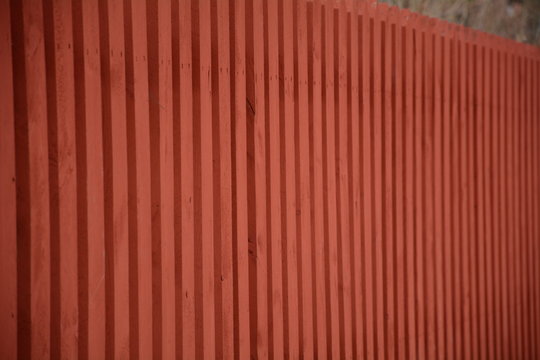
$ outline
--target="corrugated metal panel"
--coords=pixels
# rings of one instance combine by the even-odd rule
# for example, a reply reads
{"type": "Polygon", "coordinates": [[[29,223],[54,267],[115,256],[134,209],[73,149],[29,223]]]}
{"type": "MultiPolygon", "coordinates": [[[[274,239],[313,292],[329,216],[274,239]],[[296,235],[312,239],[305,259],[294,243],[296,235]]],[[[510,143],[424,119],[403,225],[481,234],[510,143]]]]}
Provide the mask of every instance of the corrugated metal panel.
{"type": "Polygon", "coordinates": [[[1,358],[187,358],[445,358],[534,358],[540,354],[539,178],[540,51],[528,46],[369,1],[154,0],[25,0],[0,2],[0,163],[0,256],[1,358]]]}

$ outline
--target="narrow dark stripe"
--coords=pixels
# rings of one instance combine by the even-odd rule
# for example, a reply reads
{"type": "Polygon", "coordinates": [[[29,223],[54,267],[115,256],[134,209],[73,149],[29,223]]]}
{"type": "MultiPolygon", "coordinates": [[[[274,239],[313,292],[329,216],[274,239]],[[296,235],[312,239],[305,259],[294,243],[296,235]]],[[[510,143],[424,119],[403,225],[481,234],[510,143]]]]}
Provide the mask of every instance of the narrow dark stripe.
{"type": "MultiPolygon", "coordinates": [[[[317,263],[317,246],[315,240],[316,236],[315,233],[316,229],[315,220],[315,176],[314,169],[315,165],[314,142],[314,84],[313,46],[314,42],[314,32],[313,21],[314,11],[312,2],[306,2],[306,14],[307,18],[306,25],[307,32],[306,36],[307,40],[307,84],[308,98],[309,150],[309,158],[310,204],[310,223],[311,227],[310,232],[313,239],[310,239],[312,252],[311,256],[312,288],[312,295],[313,319],[313,341],[314,355],[318,355],[318,333],[319,323],[317,308],[317,278],[317,273],[316,269],[317,263]]],[[[298,15],[295,10],[295,24],[298,24],[298,15]]],[[[295,75],[298,70],[298,65],[295,61],[295,75]]],[[[299,110],[295,106],[295,117],[299,110]]],[[[297,48],[297,41],[295,41],[295,48],[297,48]]],[[[300,333],[303,339],[303,332],[300,333]]]]}
{"type": "MultiPolygon", "coordinates": [[[[327,132],[327,121],[326,102],[328,81],[327,77],[326,68],[327,49],[326,48],[326,9],[327,3],[321,7],[321,57],[321,81],[322,95],[321,99],[322,121],[322,153],[323,157],[322,161],[323,175],[323,203],[324,233],[325,273],[326,316],[327,330],[331,323],[330,294],[330,266],[329,243],[328,194],[328,163],[327,140],[326,134],[327,132]]],[[[328,331],[327,348],[327,354],[332,354],[332,341],[333,337],[331,331],[328,331]]]]}
{"type": "MultiPolygon", "coordinates": [[[[343,282],[344,276],[343,272],[342,231],[342,221],[341,196],[341,184],[340,177],[342,172],[340,158],[340,127],[342,126],[340,116],[340,95],[342,95],[340,89],[340,61],[339,57],[340,53],[340,37],[344,35],[340,33],[340,23],[339,10],[335,9],[332,10],[333,24],[333,40],[332,42],[333,46],[332,53],[333,57],[334,69],[332,76],[334,105],[334,160],[335,168],[331,176],[335,177],[335,191],[334,195],[336,199],[336,228],[337,274],[338,282],[342,285],[338,287],[338,323],[339,333],[337,335],[339,343],[340,357],[345,359],[345,346],[344,305],[343,282]]],[[[329,6],[336,6],[332,1],[329,6]]]]}
{"type": "Polygon", "coordinates": [[[78,251],[78,308],[79,312],[78,325],[79,340],[78,357],[82,360],[88,359],[89,344],[88,333],[89,302],[88,243],[88,223],[87,168],[86,115],[86,89],[84,49],[83,22],[82,0],[75,0],[72,7],[73,37],[74,70],[75,84],[76,152],[77,180],[77,207],[78,251]]]}
{"type": "MultiPolygon", "coordinates": [[[[352,120],[352,106],[358,99],[353,100],[354,90],[352,86],[352,22],[351,13],[347,11],[346,39],[347,48],[346,51],[347,55],[346,64],[346,81],[347,85],[346,92],[347,122],[347,154],[349,154],[347,161],[347,165],[349,170],[347,182],[349,191],[348,213],[349,221],[349,239],[344,240],[350,242],[349,264],[350,280],[351,306],[352,340],[352,354],[353,358],[358,358],[358,345],[356,341],[359,324],[356,323],[357,313],[361,310],[356,308],[357,301],[356,294],[357,278],[361,275],[355,273],[355,263],[357,260],[354,256],[356,253],[355,249],[359,244],[359,234],[356,234],[354,224],[355,220],[354,211],[354,205],[357,200],[355,196],[354,177],[353,152],[355,148],[352,139],[352,120]]],[[[350,8],[355,9],[354,5],[350,8]]],[[[353,13],[352,16],[358,16],[353,13]]]]}
{"type": "Polygon", "coordinates": [[[136,156],[137,150],[135,116],[135,82],[134,63],[132,7],[130,0],[123,0],[125,45],[124,49],[125,53],[126,107],[127,157],[128,175],[127,179],[128,185],[128,227],[129,277],[129,352],[132,359],[139,359],[139,292],[138,269],[138,233],[137,220],[138,216],[137,173],[137,160],[136,156]]]}
{"type": "MultiPolygon", "coordinates": [[[[237,72],[236,65],[236,16],[235,1],[230,0],[228,4],[229,22],[229,42],[230,46],[229,53],[230,72],[231,76],[230,81],[230,93],[231,111],[230,115],[231,123],[230,127],[231,149],[231,172],[232,178],[231,185],[232,189],[231,193],[232,205],[232,251],[233,257],[232,261],[233,299],[233,336],[234,356],[235,360],[239,360],[240,353],[239,342],[239,330],[240,326],[239,321],[239,290],[240,286],[238,280],[238,241],[244,239],[238,239],[238,207],[237,203],[238,199],[237,191],[237,158],[236,129],[237,123],[240,119],[237,119],[236,96],[236,76],[237,72]]],[[[240,54],[241,59],[244,54],[240,54]]]]}
{"type": "Polygon", "coordinates": [[[50,323],[50,358],[59,358],[61,342],[61,316],[60,291],[61,287],[60,280],[60,220],[59,197],[59,183],[58,164],[59,160],[58,147],[58,119],[56,77],[56,48],[61,44],[56,44],[55,37],[53,6],[52,1],[46,0],[43,4],[43,33],[45,53],[45,58],[47,105],[47,119],[49,187],[50,237],[50,284],[51,288],[50,297],[51,314],[50,323]]]}
{"type": "Polygon", "coordinates": [[[197,324],[195,331],[195,350],[197,357],[202,357],[203,352],[203,339],[204,335],[203,322],[203,278],[202,259],[203,255],[202,248],[202,213],[201,174],[202,170],[201,157],[201,83],[204,79],[201,79],[200,38],[200,16],[199,1],[194,0],[191,4],[191,26],[192,44],[192,85],[193,95],[192,99],[193,113],[193,179],[194,192],[193,194],[194,200],[194,223],[195,289],[195,324],[197,324]]]}
{"type": "Polygon", "coordinates": [[[13,0],[10,5],[11,19],[13,79],[14,93],[15,139],[16,171],[17,225],[17,352],[19,359],[29,359],[31,355],[31,275],[30,269],[31,253],[31,239],[30,214],[31,208],[30,185],[29,142],[29,136],[26,73],[25,36],[23,16],[23,2],[13,0]]]}
{"type": "Polygon", "coordinates": [[[148,62],[149,114],[150,143],[151,199],[151,209],[152,221],[151,225],[152,241],[152,307],[153,329],[152,333],[153,341],[153,356],[159,359],[162,355],[162,270],[161,247],[161,188],[160,121],[160,67],[159,22],[164,20],[159,18],[159,5],[157,1],[147,0],[147,23],[148,49],[148,62]]]}
{"type": "Polygon", "coordinates": [[[106,335],[105,339],[106,347],[106,359],[114,359],[115,337],[115,321],[114,306],[115,296],[114,291],[115,287],[114,276],[114,249],[113,245],[114,239],[113,198],[113,165],[111,109],[111,87],[110,58],[111,54],[109,36],[108,4],[106,0],[99,0],[99,21],[101,65],[101,87],[102,119],[103,123],[102,132],[103,143],[104,207],[105,251],[105,295],[106,335]]]}
{"type": "Polygon", "coordinates": [[[220,69],[218,47],[222,45],[218,43],[218,7],[217,0],[211,0],[210,10],[211,56],[211,68],[212,134],[213,184],[213,214],[214,236],[214,283],[215,289],[214,293],[215,329],[215,335],[216,357],[221,357],[223,354],[223,300],[223,288],[221,283],[222,263],[221,215],[221,170],[220,107],[220,93],[219,89],[220,83],[219,79],[221,68],[220,69]]]}
{"type": "Polygon", "coordinates": [[[255,74],[254,63],[254,29],[253,16],[254,10],[252,1],[246,1],[246,7],[245,12],[246,16],[245,29],[246,43],[246,122],[247,144],[247,199],[248,221],[248,243],[249,265],[249,297],[250,319],[249,323],[250,331],[250,344],[251,354],[257,354],[257,332],[258,326],[257,321],[259,308],[258,310],[257,289],[257,244],[256,221],[256,202],[255,179],[255,136],[254,131],[255,111],[263,111],[259,109],[255,109],[255,81],[259,74],[255,74]]]}
{"type": "MultiPolygon", "coordinates": [[[[274,0],[278,2],[277,26],[278,30],[278,49],[276,49],[278,53],[278,81],[279,127],[279,133],[280,143],[279,148],[280,166],[279,173],[280,189],[281,227],[280,231],[281,237],[281,269],[282,279],[283,319],[283,336],[284,354],[289,353],[289,330],[290,324],[289,309],[288,274],[289,276],[288,262],[288,242],[293,239],[288,239],[287,234],[287,224],[288,220],[287,215],[287,197],[291,195],[287,193],[286,172],[287,171],[286,164],[285,115],[285,82],[284,63],[285,59],[284,52],[284,38],[283,0],[274,0]]],[[[294,154],[288,154],[288,156],[297,156],[294,154]]],[[[287,36],[295,36],[292,34],[287,34],[287,36]]]]}
{"type": "Polygon", "coordinates": [[[174,221],[175,285],[175,335],[177,357],[180,358],[183,351],[182,342],[183,336],[182,277],[182,231],[181,226],[182,222],[181,205],[181,181],[182,177],[181,166],[181,137],[180,96],[181,68],[182,66],[180,58],[180,7],[179,0],[172,0],[171,5],[171,20],[172,24],[171,31],[172,51],[171,55],[172,65],[172,94],[173,140],[174,207],[173,210],[174,221]]]}
{"type": "Polygon", "coordinates": [[[269,96],[270,92],[269,59],[269,28],[268,1],[263,5],[263,30],[264,48],[263,52],[264,64],[264,93],[266,97],[265,102],[264,115],[265,123],[265,157],[266,173],[267,177],[266,182],[266,231],[266,236],[267,244],[266,248],[267,254],[267,297],[268,351],[269,358],[273,358],[274,343],[273,314],[273,294],[272,257],[272,249],[271,236],[272,230],[277,231],[276,229],[272,229],[272,215],[271,200],[272,196],[279,196],[276,194],[271,194],[270,149],[270,105],[269,96]]]}
{"type": "MultiPolygon", "coordinates": [[[[375,120],[374,116],[375,112],[374,110],[375,106],[374,86],[375,82],[374,73],[375,66],[374,61],[374,47],[375,49],[374,38],[375,22],[373,17],[369,17],[370,65],[370,84],[369,89],[371,89],[370,96],[370,119],[366,119],[370,122],[370,148],[371,156],[370,160],[371,178],[372,189],[373,193],[371,197],[371,201],[372,239],[376,239],[377,226],[376,221],[376,202],[377,200],[374,195],[375,179],[375,162],[374,158],[375,150],[375,137],[374,126],[375,120]]],[[[378,324],[377,317],[379,304],[378,303],[376,294],[377,278],[376,245],[373,242],[371,255],[372,261],[372,281],[373,287],[372,291],[373,297],[373,314],[374,358],[378,358],[379,352],[378,342],[378,324]]],[[[368,242],[373,240],[367,239],[368,242]]]]}
{"type": "MultiPolygon", "coordinates": [[[[296,247],[297,279],[298,323],[292,326],[298,326],[299,354],[303,354],[304,350],[304,309],[304,296],[312,296],[312,294],[304,294],[302,257],[312,257],[313,262],[315,248],[313,246],[311,253],[306,254],[303,248],[303,244],[312,239],[304,239],[302,232],[302,223],[301,212],[307,210],[302,205],[302,200],[300,154],[300,119],[299,110],[300,100],[299,93],[300,89],[299,74],[299,61],[300,53],[306,49],[299,49],[298,38],[298,29],[300,20],[298,18],[298,6],[306,6],[301,0],[293,2],[292,26],[293,34],[293,53],[291,54],[293,65],[292,72],[293,76],[289,81],[294,88],[293,95],[294,136],[295,158],[294,168],[295,170],[295,201],[296,207],[294,216],[296,217],[296,227],[295,231],[296,239],[296,247]]],[[[312,327],[312,336],[316,336],[315,327],[312,327]]],[[[284,291],[284,299],[287,299],[287,293],[284,291]]],[[[281,31],[280,37],[287,36],[281,31]]],[[[284,288],[288,289],[287,283],[284,283],[284,288]]],[[[284,250],[284,253],[288,254],[288,250],[284,250]]],[[[288,336],[285,332],[286,340],[287,341],[288,336]]],[[[311,233],[313,238],[313,231],[311,233]]]]}

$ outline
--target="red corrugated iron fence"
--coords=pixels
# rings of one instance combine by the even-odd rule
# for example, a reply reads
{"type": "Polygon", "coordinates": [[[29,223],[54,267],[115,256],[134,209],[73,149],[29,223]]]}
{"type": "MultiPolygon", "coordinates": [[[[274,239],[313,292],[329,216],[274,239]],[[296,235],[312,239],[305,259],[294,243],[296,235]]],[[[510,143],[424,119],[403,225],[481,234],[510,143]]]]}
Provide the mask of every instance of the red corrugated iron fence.
{"type": "Polygon", "coordinates": [[[298,359],[394,359],[519,359],[540,357],[540,49],[368,1],[243,0],[0,0],[0,359],[158,359],[298,359]]]}

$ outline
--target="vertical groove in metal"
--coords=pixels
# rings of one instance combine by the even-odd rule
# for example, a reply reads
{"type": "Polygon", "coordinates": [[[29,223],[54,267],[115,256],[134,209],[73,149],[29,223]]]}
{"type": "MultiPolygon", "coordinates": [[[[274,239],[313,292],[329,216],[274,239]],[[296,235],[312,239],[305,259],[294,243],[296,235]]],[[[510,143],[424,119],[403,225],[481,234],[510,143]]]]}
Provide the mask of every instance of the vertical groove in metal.
{"type": "Polygon", "coordinates": [[[0,163],[0,288],[0,326],[5,331],[0,342],[1,358],[117,358],[332,359],[389,358],[533,358],[539,356],[540,320],[539,168],[540,138],[540,50],[367,0],[248,0],[90,1],[12,0],[0,4],[0,163]]]}

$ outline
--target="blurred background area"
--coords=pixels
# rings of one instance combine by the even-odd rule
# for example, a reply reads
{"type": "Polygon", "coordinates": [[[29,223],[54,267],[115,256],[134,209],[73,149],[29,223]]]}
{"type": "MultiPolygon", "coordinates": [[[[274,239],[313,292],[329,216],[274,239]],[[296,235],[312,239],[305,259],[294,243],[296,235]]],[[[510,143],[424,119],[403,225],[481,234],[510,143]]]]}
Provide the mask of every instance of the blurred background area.
{"type": "Polygon", "coordinates": [[[445,20],[509,38],[522,42],[536,45],[540,45],[540,0],[378,0],[430,16],[440,18],[445,20]]]}

